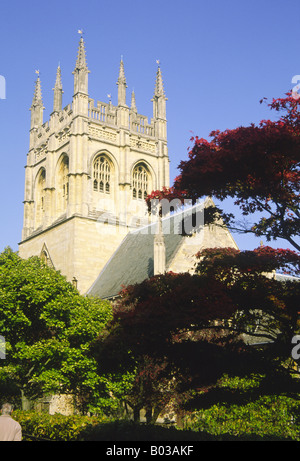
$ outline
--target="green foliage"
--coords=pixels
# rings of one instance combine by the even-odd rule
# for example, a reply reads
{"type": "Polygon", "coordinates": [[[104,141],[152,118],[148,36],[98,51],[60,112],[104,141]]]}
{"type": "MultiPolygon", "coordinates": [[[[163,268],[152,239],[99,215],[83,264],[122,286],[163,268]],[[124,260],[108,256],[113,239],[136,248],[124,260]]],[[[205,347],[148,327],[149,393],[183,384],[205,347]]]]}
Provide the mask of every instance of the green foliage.
{"type": "Polygon", "coordinates": [[[185,427],[191,430],[196,431],[205,432],[214,436],[226,436],[246,438],[253,440],[260,438],[272,438],[296,440],[300,440],[300,403],[299,394],[295,394],[295,396],[282,394],[259,395],[259,387],[264,376],[253,375],[246,378],[240,378],[238,377],[230,378],[226,375],[220,383],[220,387],[229,391],[238,391],[240,396],[244,394],[244,398],[238,403],[228,402],[221,398],[219,403],[212,405],[207,408],[203,408],[188,415],[185,420],[185,427]]]}
{"type": "Polygon", "coordinates": [[[88,401],[91,405],[97,406],[97,398],[110,398],[105,384],[98,372],[98,366],[91,352],[91,345],[113,314],[109,302],[82,296],[61,274],[43,263],[40,258],[34,257],[24,260],[8,248],[0,256],[0,334],[5,337],[6,359],[0,362],[0,394],[11,396],[7,391],[13,388],[15,393],[23,393],[31,399],[50,392],[73,394],[85,410],[88,401]]]}
{"type": "Polygon", "coordinates": [[[240,376],[229,377],[226,373],[218,383],[218,387],[228,389],[234,390],[238,390],[241,392],[245,392],[250,390],[257,389],[260,385],[264,375],[253,374],[249,374],[251,375],[246,377],[241,378],[240,376]]]}
{"type": "Polygon", "coordinates": [[[240,403],[233,403],[221,397],[219,402],[188,414],[185,418],[184,428],[139,424],[120,418],[109,418],[102,413],[97,416],[81,416],[77,415],[67,416],[58,414],[50,415],[45,413],[25,412],[16,410],[13,417],[20,422],[23,432],[24,440],[47,439],[54,441],[187,441],[266,440],[300,440],[300,404],[299,393],[292,397],[282,394],[260,395],[260,387],[265,376],[252,374],[245,378],[224,376],[218,383],[219,389],[239,393],[245,397],[240,403]]]}
{"type": "Polygon", "coordinates": [[[228,434],[234,436],[261,436],[259,437],[271,436],[286,439],[290,438],[296,440],[300,440],[299,433],[300,429],[300,425],[293,422],[294,412],[299,413],[299,402],[295,402],[291,399],[280,397],[263,397],[255,402],[251,402],[244,406],[236,405],[232,405],[228,407],[224,405],[215,405],[208,409],[197,411],[186,425],[187,428],[199,431],[204,431],[210,434],[215,435],[228,434]]]}
{"type": "Polygon", "coordinates": [[[82,432],[89,433],[92,427],[101,423],[110,421],[109,417],[103,416],[91,417],[75,415],[69,416],[62,415],[60,414],[50,415],[46,413],[38,413],[18,410],[13,413],[13,418],[17,420],[22,426],[23,440],[48,439],[55,441],[66,441],[77,440],[82,432]]]}
{"type": "Polygon", "coordinates": [[[85,416],[66,416],[58,414],[52,415],[41,413],[14,411],[14,418],[21,423],[24,441],[35,440],[68,441],[165,441],[191,441],[262,440],[299,440],[299,425],[295,416],[299,414],[299,405],[297,401],[290,399],[270,397],[245,406],[234,406],[216,405],[207,410],[194,413],[187,423],[184,430],[173,427],[154,425],[137,424],[132,421],[124,420],[114,420],[104,416],[91,417],[85,416]],[[290,420],[294,415],[294,421],[290,420]]]}
{"type": "MultiPolygon", "coordinates": [[[[14,418],[22,425],[23,440],[79,441],[113,441],[120,440],[137,441],[141,440],[148,441],[160,441],[199,440],[199,434],[189,431],[184,431],[178,430],[174,427],[170,428],[152,425],[136,424],[132,421],[124,420],[113,420],[103,415],[91,417],[87,416],[66,416],[58,414],[52,415],[41,413],[14,411],[14,418]]],[[[204,437],[200,435],[201,439],[204,437]]]]}

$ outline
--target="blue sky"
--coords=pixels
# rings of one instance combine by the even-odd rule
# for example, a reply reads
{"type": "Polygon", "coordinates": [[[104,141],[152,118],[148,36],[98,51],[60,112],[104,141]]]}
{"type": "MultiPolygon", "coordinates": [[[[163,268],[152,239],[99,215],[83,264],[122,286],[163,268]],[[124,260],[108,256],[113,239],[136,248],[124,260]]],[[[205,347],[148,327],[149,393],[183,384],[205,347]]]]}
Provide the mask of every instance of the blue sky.
{"type": "MultiPolygon", "coordinates": [[[[73,75],[79,39],[78,29],[83,29],[89,70],[89,93],[94,100],[107,101],[107,93],[112,94],[112,102],[116,105],[118,72],[121,54],[124,61],[129,96],[134,88],[138,111],[151,118],[157,59],[160,61],[167,98],[168,140],[172,180],[178,173],[177,166],[186,156],[192,134],[207,138],[211,130],[233,128],[276,116],[258,101],[263,97],[280,97],[293,87],[292,76],[300,74],[300,0],[254,0],[250,2],[241,0],[214,1],[188,0],[111,1],[91,0],[16,1],[2,0],[0,38],[1,45],[0,73],[6,80],[6,99],[0,99],[1,222],[0,251],[9,245],[16,251],[21,237],[23,214],[24,170],[29,143],[30,107],[36,78],[35,69],[40,70],[44,106],[44,121],[48,120],[53,104],[53,89],[57,65],[61,65],[64,94],[63,105],[70,104],[73,92],[73,75]]],[[[260,239],[233,235],[242,250],[258,247],[260,239]]],[[[277,241],[273,246],[286,246],[285,242],[277,241]]]]}

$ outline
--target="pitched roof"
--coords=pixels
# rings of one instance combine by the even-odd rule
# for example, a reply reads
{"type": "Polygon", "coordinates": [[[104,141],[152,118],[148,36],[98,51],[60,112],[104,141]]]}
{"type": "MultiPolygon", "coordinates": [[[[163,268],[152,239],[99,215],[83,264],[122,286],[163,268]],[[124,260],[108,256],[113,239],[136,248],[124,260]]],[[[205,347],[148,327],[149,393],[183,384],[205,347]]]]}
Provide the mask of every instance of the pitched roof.
{"type": "MultiPolygon", "coordinates": [[[[124,286],[141,282],[146,279],[154,276],[154,239],[157,226],[156,222],[149,225],[130,232],[126,236],[118,248],[102,270],[94,283],[88,291],[87,295],[99,297],[103,299],[116,297],[124,286]]],[[[185,236],[181,231],[181,224],[184,219],[193,213],[203,211],[203,204],[201,205],[195,205],[188,210],[185,210],[168,217],[162,219],[162,231],[164,236],[166,255],[166,267],[167,269],[177,252],[185,236]]],[[[190,221],[188,225],[184,227],[185,231],[189,225],[191,230],[194,227],[190,221]]]]}

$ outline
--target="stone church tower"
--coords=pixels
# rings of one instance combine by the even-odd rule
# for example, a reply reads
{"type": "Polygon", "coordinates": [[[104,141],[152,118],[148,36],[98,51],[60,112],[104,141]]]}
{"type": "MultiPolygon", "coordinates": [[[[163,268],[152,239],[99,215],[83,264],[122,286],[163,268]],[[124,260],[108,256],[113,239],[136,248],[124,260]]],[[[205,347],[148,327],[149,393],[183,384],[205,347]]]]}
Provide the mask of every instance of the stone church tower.
{"type": "Polygon", "coordinates": [[[169,185],[169,160],[167,146],[166,100],[160,68],[158,64],[153,100],[153,116],[149,122],[147,117],[138,113],[134,93],[132,93],[130,107],[127,103],[127,87],[123,61],[121,59],[118,80],[118,101],[116,107],[112,103],[96,102],[90,98],[88,88],[89,69],[87,65],[84,41],[81,36],[74,72],[74,95],[71,103],[63,108],[61,70],[58,66],[54,88],[53,110],[48,121],[44,123],[41,82],[38,74],[31,109],[30,143],[25,174],[24,221],[19,253],[24,259],[35,254],[44,258],[71,281],[76,281],[79,290],[83,293],[87,291],[126,235],[133,229],[140,226],[145,218],[145,196],[152,191],[169,185]]]}

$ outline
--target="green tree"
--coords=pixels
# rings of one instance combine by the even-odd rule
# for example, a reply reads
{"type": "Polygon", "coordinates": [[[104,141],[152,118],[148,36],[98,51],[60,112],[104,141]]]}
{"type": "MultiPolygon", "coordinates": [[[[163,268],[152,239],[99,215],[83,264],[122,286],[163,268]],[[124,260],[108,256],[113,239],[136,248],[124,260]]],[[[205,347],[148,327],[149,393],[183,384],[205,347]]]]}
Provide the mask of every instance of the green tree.
{"type": "Polygon", "coordinates": [[[91,353],[91,345],[111,317],[111,306],[109,302],[82,296],[60,273],[44,264],[40,258],[34,257],[24,260],[8,247],[0,256],[0,333],[5,339],[5,360],[0,360],[0,386],[2,394],[13,393],[22,394],[29,398],[36,398],[45,393],[67,393],[75,396],[82,409],[86,409],[88,405],[97,406],[104,399],[108,404],[109,397],[106,379],[98,375],[96,362],[91,353]]]}

